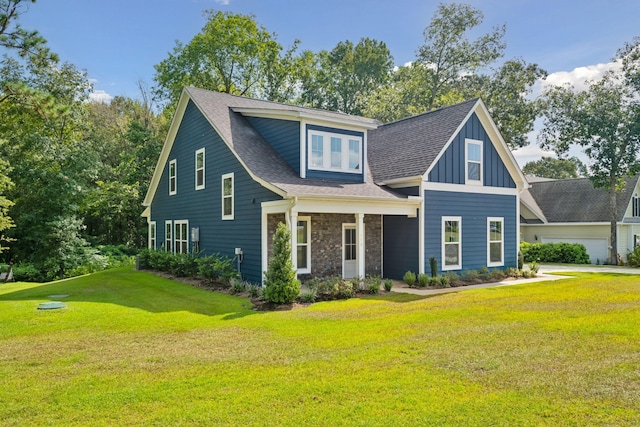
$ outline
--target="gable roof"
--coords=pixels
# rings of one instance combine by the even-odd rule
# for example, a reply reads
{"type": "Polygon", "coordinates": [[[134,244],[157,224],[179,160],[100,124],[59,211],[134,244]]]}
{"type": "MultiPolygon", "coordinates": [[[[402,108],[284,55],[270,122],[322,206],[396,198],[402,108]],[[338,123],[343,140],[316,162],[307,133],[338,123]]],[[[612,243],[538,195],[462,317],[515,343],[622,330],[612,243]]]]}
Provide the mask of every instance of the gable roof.
{"type": "MultiPolygon", "coordinates": [[[[527,191],[537,204],[547,222],[555,223],[584,222],[609,222],[609,195],[605,189],[594,188],[589,178],[579,178],[577,179],[534,181],[527,191]]],[[[616,217],[618,221],[622,221],[629,203],[638,183],[638,176],[625,178],[625,186],[623,191],[618,195],[617,202],[616,217]]]]}
{"type": "Polygon", "coordinates": [[[390,123],[369,132],[369,160],[377,183],[388,183],[392,181],[415,178],[425,179],[428,174],[469,119],[475,112],[505,166],[511,175],[518,188],[526,188],[528,184],[522,172],[492,119],[485,105],[479,97],[461,103],[390,123]]]}
{"type": "Polygon", "coordinates": [[[415,177],[421,177],[434,162],[444,148],[451,140],[457,131],[470,115],[479,99],[473,99],[465,102],[404,119],[384,125],[368,133],[368,157],[377,182],[384,182],[400,178],[415,177]]]}
{"type": "Polygon", "coordinates": [[[242,114],[260,115],[291,120],[312,119],[317,122],[336,123],[364,130],[376,127],[380,123],[372,119],[332,112],[288,105],[188,87],[184,89],[154,173],[149,189],[145,198],[144,205],[149,206],[152,201],[185,111],[189,101],[193,102],[252,178],[268,189],[284,197],[303,197],[360,198],[394,200],[407,200],[406,196],[374,184],[369,167],[365,172],[367,175],[364,183],[347,183],[331,180],[301,178],[291,167],[245,118],[242,114]]]}

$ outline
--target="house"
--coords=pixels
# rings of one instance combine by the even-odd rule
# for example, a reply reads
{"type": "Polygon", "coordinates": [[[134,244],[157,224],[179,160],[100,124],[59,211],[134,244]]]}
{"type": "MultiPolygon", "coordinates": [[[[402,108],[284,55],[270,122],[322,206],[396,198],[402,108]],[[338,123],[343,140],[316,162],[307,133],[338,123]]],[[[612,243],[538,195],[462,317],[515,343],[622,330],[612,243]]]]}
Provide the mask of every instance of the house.
{"type": "Polygon", "coordinates": [[[292,231],[292,260],[298,275],[357,277],[372,275],[399,278],[408,270],[426,272],[430,257],[436,257],[440,271],[459,271],[484,267],[515,267],[519,242],[519,193],[528,185],[481,100],[477,99],[386,125],[372,119],[248,98],[186,87],[178,105],[144,202],[149,225],[149,247],[177,252],[218,253],[239,258],[243,279],[260,283],[269,261],[273,235],[279,222],[284,222],[292,231]]]}
{"type": "MultiPolygon", "coordinates": [[[[529,178],[531,187],[522,193],[521,202],[521,231],[523,240],[532,243],[554,243],[558,242],[579,243],[584,245],[592,263],[604,263],[609,259],[610,233],[609,195],[605,189],[594,188],[589,178],[556,180],[529,178]]],[[[623,258],[640,243],[640,190],[638,176],[626,178],[624,189],[617,197],[616,217],[617,221],[617,253],[623,258]]]]}

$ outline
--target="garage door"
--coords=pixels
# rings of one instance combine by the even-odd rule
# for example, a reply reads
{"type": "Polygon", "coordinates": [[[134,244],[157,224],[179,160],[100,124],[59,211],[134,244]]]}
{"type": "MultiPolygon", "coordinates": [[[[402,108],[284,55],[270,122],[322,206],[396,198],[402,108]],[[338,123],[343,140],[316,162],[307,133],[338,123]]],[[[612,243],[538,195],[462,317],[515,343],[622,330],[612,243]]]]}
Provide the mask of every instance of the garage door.
{"type": "Polygon", "coordinates": [[[606,238],[549,238],[541,237],[541,243],[558,243],[562,242],[567,243],[578,243],[584,245],[592,263],[595,264],[598,259],[602,265],[604,263],[608,260],[608,246],[606,238]]]}

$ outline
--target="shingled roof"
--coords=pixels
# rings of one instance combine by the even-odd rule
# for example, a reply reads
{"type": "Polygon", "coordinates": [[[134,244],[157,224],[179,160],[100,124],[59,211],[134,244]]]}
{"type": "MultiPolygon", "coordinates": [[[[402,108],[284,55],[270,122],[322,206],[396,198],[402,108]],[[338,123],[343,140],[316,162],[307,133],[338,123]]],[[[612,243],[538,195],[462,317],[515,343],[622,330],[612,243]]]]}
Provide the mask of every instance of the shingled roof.
{"type": "Polygon", "coordinates": [[[376,120],[339,113],[293,106],[267,101],[258,100],[189,87],[184,90],[253,176],[276,187],[289,196],[315,196],[390,199],[406,199],[406,196],[374,184],[369,167],[366,171],[367,175],[366,183],[347,183],[333,180],[303,179],[291,167],[262,137],[242,114],[236,111],[251,110],[249,109],[277,112],[294,115],[304,115],[317,117],[332,121],[348,121],[369,128],[377,126],[379,122],[376,120]]]}
{"type": "Polygon", "coordinates": [[[461,103],[390,123],[368,132],[368,159],[376,182],[383,182],[395,179],[422,176],[435,160],[442,150],[455,135],[457,131],[469,115],[475,108],[480,99],[473,99],[461,103]]]}
{"type": "MultiPolygon", "coordinates": [[[[580,222],[609,222],[609,196],[606,189],[594,188],[589,178],[573,179],[531,182],[531,187],[527,190],[535,201],[549,223],[557,222],[561,223],[580,222]]],[[[638,181],[638,176],[625,178],[625,189],[618,195],[616,216],[618,221],[622,220],[638,181]]]]}

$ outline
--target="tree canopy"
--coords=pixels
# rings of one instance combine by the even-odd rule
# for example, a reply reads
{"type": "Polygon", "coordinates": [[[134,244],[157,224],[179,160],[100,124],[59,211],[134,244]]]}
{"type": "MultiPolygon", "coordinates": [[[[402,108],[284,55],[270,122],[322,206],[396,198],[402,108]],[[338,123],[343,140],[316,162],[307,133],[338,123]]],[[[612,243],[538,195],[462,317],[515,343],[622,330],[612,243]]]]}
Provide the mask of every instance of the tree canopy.
{"type": "Polygon", "coordinates": [[[551,157],[543,157],[539,160],[530,162],[523,167],[523,172],[527,175],[532,175],[537,177],[553,179],[565,179],[578,178],[585,170],[585,166],[578,158],[563,159],[559,159],[551,157]]]}

